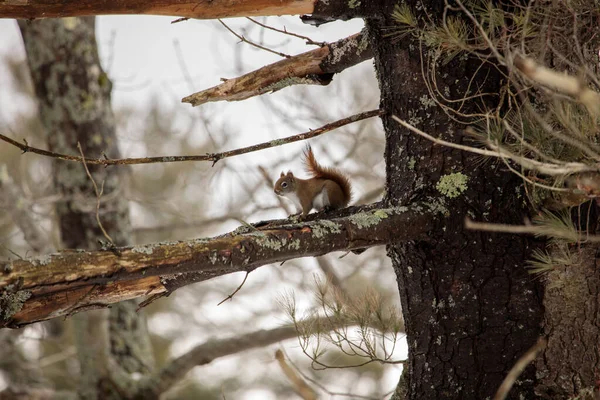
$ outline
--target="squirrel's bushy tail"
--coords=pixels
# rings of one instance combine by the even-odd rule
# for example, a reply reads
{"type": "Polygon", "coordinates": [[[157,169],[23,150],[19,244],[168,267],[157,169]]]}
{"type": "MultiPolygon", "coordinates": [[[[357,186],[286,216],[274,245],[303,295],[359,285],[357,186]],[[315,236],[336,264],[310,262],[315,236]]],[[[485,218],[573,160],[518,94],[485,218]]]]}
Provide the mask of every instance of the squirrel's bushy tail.
{"type": "Polygon", "coordinates": [[[344,202],[346,206],[350,202],[352,195],[351,185],[348,179],[345,175],[334,168],[326,167],[321,166],[315,159],[311,146],[307,145],[304,151],[304,156],[303,160],[307,171],[314,178],[327,179],[336,182],[340,187],[344,195],[344,202]]]}

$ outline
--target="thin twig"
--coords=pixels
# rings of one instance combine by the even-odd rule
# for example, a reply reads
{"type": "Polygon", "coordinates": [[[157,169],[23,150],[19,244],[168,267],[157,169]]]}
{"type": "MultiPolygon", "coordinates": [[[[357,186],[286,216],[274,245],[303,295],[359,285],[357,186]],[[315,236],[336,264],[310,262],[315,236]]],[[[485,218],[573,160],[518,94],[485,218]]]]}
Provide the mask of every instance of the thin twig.
{"type": "Polygon", "coordinates": [[[283,30],[275,28],[266,24],[261,23],[254,19],[249,17],[245,17],[250,21],[264,28],[271,30],[291,36],[305,40],[307,45],[315,45],[321,47],[323,47],[328,43],[324,42],[317,42],[313,40],[309,37],[287,31],[284,26],[283,30]]]}
{"type": "Polygon", "coordinates": [[[239,35],[220,19],[217,20],[230,32],[243,42],[247,43],[262,50],[267,51],[282,57],[287,58],[291,58],[291,56],[284,53],[278,52],[274,50],[268,48],[255,43],[247,39],[242,35],[239,35]]]}
{"type": "MultiPolygon", "coordinates": [[[[574,238],[572,233],[567,233],[561,230],[541,225],[514,225],[491,223],[476,222],[467,217],[465,220],[465,228],[467,229],[491,232],[505,233],[526,234],[538,235],[543,236],[561,238],[570,241],[574,238]]],[[[583,235],[577,234],[577,242],[583,242],[600,243],[600,235],[583,235]]]]}
{"type": "Polygon", "coordinates": [[[283,351],[279,349],[275,352],[275,357],[279,364],[279,365],[283,372],[292,384],[293,387],[297,394],[305,400],[317,400],[318,397],[316,393],[307,383],[286,361],[283,351]]]}
{"type": "Polygon", "coordinates": [[[220,302],[216,305],[220,305],[224,303],[225,301],[230,300],[231,300],[236,293],[242,288],[245,283],[250,272],[246,271],[246,274],[242,282],[233,292],[220,302]]]}
{"type": "Polygon", "coordinates": [[[167,291],[168,292],[163,292],[155,294],[154,294],[145,300],[139,303],[136,309],[136,312],[139,312],[142,308],[146,307],[155,301],[163,297],[167,297],[169,296],[171,292],[167,291]]]}
{"type": "Polygon", "coordinates": [[[530,348],[524,355],[520,357],[511,369],[498,389],[493,400],[504,400],[517,379],[528,365],[537,357],[538,353],[546,347],[547,341],[543,338],[539,338],[535,345],[530,348]]]}
{"type": "MultiPolygon", "coordinates": [[[[303,373],[301,369],[296,365],[291,360],[288,354],[282,349],[284,355],[288,362],[302,378],[311,383],[329,395],[333,397],[335,396],[348,397],[355,399],[375,400],[379,400],[380,398],[373,397],[369,396],[365,396],[352,393],[338,392],[329,390],[322,384],[316,380],[311,378],[307,374],[303,373]]],[[[387,394],[386,396],[383,398],[387,398],[387,394]]]]}
{"type": "Polygon", "coordinates": [[[84,162],[89,165],[127,165],[197,161],[207,161],[215,163],[222,159],[253,152],[316,137],[320,135],[351,123],[377,116],[383,115],[385,111],[377,109],[353,115],[322,126],[319,128],[285,138],[262,143],[255,145],[219,153],[213,153],[202,155],[180,156],[167,156],[115,159],[100,158],[98,159],[85,159],[80,156],[75,156],[58,153],[37,148],[19,142],[1,134],[0,139],[20,149],[25,153],[33,153],[65,161],[80,162],[84,162]]]}
{"type": "Polygon", "coordinates": [[[560,176],[589,171],[598,171],[600,167],[577,162],[566,162],[559,164],[546,163],[516,155],[497,145],[490,142],[487,143],[491,150],[472,147],[446,141],[442,139],[436,138],[424,132],[394,115],[391,117],[404,127],[434,143],[481,155],[499,158],[507,158],[519,164],[524,168],[537,171],[543,174],[553,176],[560,176]]]}
{"type": "Polygon", "coordinates": [[[96,209],[96,220],[100,229],[107,240],[111,243],[113,247],[115,246],[114,242],[102,225],[99,215],[100,201],[104,188],[104,180],[103,180],[100,191],[93,177],[88,168],[82,148],[80,142],[78,142],[77,146],[80,152],[83,166],[84,166],[85,170],[93,185],[97,200],[96,209]]]}

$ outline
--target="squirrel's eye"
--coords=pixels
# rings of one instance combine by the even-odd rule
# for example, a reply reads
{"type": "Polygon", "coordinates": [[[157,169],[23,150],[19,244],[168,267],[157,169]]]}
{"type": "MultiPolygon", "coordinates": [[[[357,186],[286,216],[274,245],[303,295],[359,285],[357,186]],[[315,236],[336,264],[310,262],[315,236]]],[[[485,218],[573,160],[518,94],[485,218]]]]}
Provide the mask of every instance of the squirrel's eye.
{"type": "Polygon", "coordinates": [[[286,188],[288,186],[287,182],[284,182],[281,184],[282,188],[286,188]]]}

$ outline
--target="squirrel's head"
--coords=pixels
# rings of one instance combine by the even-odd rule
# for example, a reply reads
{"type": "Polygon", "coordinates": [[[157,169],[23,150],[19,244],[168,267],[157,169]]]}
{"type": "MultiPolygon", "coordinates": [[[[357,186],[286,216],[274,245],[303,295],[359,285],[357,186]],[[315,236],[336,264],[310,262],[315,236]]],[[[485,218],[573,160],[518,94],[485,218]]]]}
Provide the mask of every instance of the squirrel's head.
{"type": "Polygon", "coordinates": [[[280,196],[284,196],[289,193],[295,192],[296,187],[296,183],[295,178],[292,172],[288,171],[286,175],[282,171],[279,178],[276,182],[274,186],[274,192],[280,196]]]}

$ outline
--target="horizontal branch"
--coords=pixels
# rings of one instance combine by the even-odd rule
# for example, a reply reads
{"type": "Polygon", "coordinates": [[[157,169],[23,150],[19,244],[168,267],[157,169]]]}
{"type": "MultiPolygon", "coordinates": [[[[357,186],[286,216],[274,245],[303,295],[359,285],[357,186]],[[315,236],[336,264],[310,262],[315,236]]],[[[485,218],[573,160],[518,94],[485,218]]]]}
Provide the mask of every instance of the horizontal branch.
{"type": "Polygon", "coordinates": [[[391,117],[402,126],[436,144],[469,152],[476,154],[508,160],[511,160],[528,170],[535,170],[545,175],[554,176],[563,176],[586,172],[596,172],[600,171],[600,165],[596,164],[589,164],[578,162],[560,162],[556,163],[550,162],[543,162],[516,154],[512,153],[504,147],[490,141],[486,143],[490,149],[485,149],[449,142],[442,139],[433,137],[394,115],[391,117]]]}
{"type": "Polygon", "coordinates": [[[0,18],[18,18],[22,19],[49,18],[100,15],[125,15],[138,14],[176,16],[201,19],[210,19],[231,17],[293,15],[313,13],[316,0],[226,0],[194,1],[176,0],[169,1],[159,0],[107,0],[103,1],[87,0],[6,0],[0,2],[0,18]]]}
{"type": "MultiPolygon", "coordinates": [[[[385,111],[379,110],[372,110],[350,116],[322,126],[322,127],[299,134],[246,147],[219,153],[211,153],[203,155],[177,156],[162,156],[118,159],[98,158],[85,158],[86,165],[126,165],[160,163],[166,163],[196,161],[207,161],[215,163],[222,159],[253,152],[265,149],[312,138],[348,124],[372,117],[383,115],[385,111]]],[[[33,153],[65,161],[83,163],[84,159],[80,156],[69,155],[54,152],[30,146],[28,143],[21,143],[0,133],[0,140],[8,143],[18,148],[25,153],[33,153]]]]}
{"type": "Polygon", "coordinates": [[[221,339],[213,339],[195,347],[188,352],[172,361],[140,385],[141,387],[136,397],[141,399],[156,398],[185,376],[194,367],[208,364],[216,359],[248,350],[267,346],[284,340],[293,338],[298,336],[297,330],[294,324],[282,327],[265,330],[260,330],[231,338],[221,339]]]}
{"type": "MultiPolygon", "coordinates": [[[[251,227],[243,226],[230,233],[213,238],[161,243],[99,251],[70,250],[34,258],[0,262],[0,326],[15,327],[60,316],[65,316],[91,308],[106,307],[113,303],[137,297],[166,295],[181,286],[240,271],[251,271],[263,265],[302,257],[322,255],[331,252],[366,248],[398,241],[418,239],[428,232],[432,223],[432,216],[424,211],[426,206],[379,208],[375,204],[343,210],[333,215],[344,215],[325,220],[315,220],[296,223],[286,220],[264,222],[251,227]]],[[[320,214],[310,218],[328,216],[320,214]]]]}
{"type": "Polygon", "coordinates": [[[314,50],[297,55],[266,66],[239,77],[227,80],[221,84],[193,94],[182,99],[182,102],[197,106],[208,102],[225,101],[237,101],[279,90],[292,85],[303,84],[327,85],[331,82],[333,75],[373,57],[373,53],[368,41],[366,34],[361,32],[314,50]]]}

